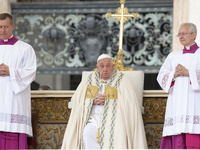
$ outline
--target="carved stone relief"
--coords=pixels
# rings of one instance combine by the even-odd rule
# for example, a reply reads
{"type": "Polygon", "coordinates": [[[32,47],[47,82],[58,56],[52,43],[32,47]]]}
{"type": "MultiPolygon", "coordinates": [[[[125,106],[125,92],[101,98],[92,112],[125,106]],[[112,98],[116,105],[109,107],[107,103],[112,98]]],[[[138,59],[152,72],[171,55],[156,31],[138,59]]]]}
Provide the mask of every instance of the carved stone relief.
{"type": "MultiPolygon", "coordinates": [[[[114,18],[106,18],[105,15],[108,12],[114,12],[116,8],[121,5],[117,3],[105,3],[100,4],[96,2],[81,3],[79,1],[76,8],[73,4],[63,3],[62,8],[55,4],[41,5],[40,7],[36,4],[27,5],[19,4],[12,4],[12,10],[15,20],[15,29],[14,33],[17,38],[29,43],[34,47],[37,56],[38,72],[39,73],[81,74],[83,70],[93,70],[95,66],[97,57],[102,53],[106,53],[115,58],[117,57],[118,48],[119,26],[119,22],[116,22],[114,18]]],[[[160,3],[159,7],[152,2],[145,6],[145,2],[140,2],[140,7],[137,7],[138,3],[131,2],[124,6],[129,7],[129,12],[138,12],[140,16],[138,19],[130,18],[124,26],[124,34],[123,47],[124,63],[125,67],[132,67],[136,70],[138,69],[147,72],[157,72],[164,60],[171,50],[172,34],[172,8],[171,3],[160,3]]]]}

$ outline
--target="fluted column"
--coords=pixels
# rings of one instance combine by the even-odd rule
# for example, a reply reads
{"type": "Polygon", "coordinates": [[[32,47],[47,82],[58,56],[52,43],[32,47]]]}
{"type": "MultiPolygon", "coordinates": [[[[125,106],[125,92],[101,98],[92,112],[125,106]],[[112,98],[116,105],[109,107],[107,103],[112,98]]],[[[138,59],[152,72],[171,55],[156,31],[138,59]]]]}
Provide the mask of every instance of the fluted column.
{"type": "Polygon", "coordinates": [[[11,1],[9,0],[0,0],[0,13],[11,13],[11,1]]]}
{"type": "Polygon", "coordinates": [[[200,44],[200,16],[199,18],[200,10],[200,0],[174,0],[173,3],[173,50],[178,50],[183,48],[179,41],[179,40],[176,36],[178,33],[179,28],[182,23],[186,22],[190,22],[194,23],[197,27],[197,37],[196,41],[199,46],[200,44]]]}
{"type": "MultiPolygon", "coordinates": [[[[182,48],[182,46],[179,41],[179,37],[178,39],[176,36],[178,33],[179,28],[182,23],[187,22],[189,21],[188,16],[189,18],[189,1],[191,0],[174,0],[173,3],[173,36],[172,34],[173,41],[172,50],[175,51],[173,50],[178,50],[182,48]]],[[[196,0],[198,1],[200,0],[196,0]]]]}
{"type": "Polygon", "coordinates": [[[200,46],[200,16],[199,18],[200,14],[200,0],[189,0],[189,14],[188,12],[189,16],[189,22],[191,22],[195,24],[197,28],[197,36],[196,41],[199,46],[200,46]]]}

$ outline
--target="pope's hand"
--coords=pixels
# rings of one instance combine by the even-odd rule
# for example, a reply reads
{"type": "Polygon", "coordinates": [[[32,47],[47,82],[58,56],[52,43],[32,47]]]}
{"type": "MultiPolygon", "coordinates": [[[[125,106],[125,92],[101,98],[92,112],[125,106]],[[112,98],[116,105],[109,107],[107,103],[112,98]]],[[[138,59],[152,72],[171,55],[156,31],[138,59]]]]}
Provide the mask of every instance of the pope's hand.
{"type": "Polygon", "coordinates": [[[93,104],[94,105],[104,105],[105,101],[105,95],[99,94],[97,94],[94,99],[93,104]]]}

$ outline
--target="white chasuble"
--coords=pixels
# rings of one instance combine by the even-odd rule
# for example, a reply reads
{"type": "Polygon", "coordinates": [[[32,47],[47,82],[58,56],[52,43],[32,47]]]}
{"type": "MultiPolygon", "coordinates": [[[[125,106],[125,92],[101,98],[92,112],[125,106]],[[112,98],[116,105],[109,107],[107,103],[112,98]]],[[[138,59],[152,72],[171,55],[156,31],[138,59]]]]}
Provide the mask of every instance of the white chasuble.
{"type": "Polygon", "coordinates": [[[199,110],[200,102],[200,48],[193,54],[189,53],[183,54],[183,50],[171,52],[167,58],[162,66],[158,75],[157,79],[160,85],[164,91],[169,93],[166,109],[164,127],[163,132],[163,136],[176,135],[182,133],[187,133],[200,134],[200,108],[199,110]],[[189,77],[184,76],[180,76],[174,79],[175,67],[179,64],[185,66],[189,71],[189,77]],[[172,86],[172,81],[174,83],[172,86]]]}
{"type": "Polygon", "coordinates": [[[0,45],[0,64],[3,63],[9,67],[10,76],[6,76],[4,77],[0,76],[0,83],[1,87],[0,92],[0,131],[11,132],[24,133],[32,136],[31,113],[31,102],[30,89],[30,85],[35,78],[36,70],[36,58],[35,53],[33,49],[30,45],[18,40],[16,43],[12,44],[0,45]]]}
{"type": "MultiPolygon", "coordinates": [[[[100,120],[100,138],[99,149],[146,149],[147,147],[146,138],[144,130],[144,126],[142,118],[141,109],[133,86],[130,81],[125,75],[115,69],[110,80],[109,79],[107,84],[105,88],[105,94],[106,100],[102,110],[102,114],[100,120]]],[[[98,92],[101,85],[99,75],[97,71],[95,71],[87,78],[83,79],[72,98],[73,103],[69,121],[67,127],[63,141],[62,149],[75,149],[84,148],[83,138],[83,132],[88,122],[89,117],[90,118],[93,105],[93,101],[95,96],[98,92]]],[[[95,135],[94,140],[96,140],[96,132],[95,135]]]]}

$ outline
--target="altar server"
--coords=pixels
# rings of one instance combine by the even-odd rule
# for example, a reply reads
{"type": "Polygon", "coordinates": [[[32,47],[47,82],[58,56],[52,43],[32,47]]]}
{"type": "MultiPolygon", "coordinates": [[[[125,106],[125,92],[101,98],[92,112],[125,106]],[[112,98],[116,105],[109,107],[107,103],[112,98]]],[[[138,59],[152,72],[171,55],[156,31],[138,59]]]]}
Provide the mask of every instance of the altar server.
{"type": "Polygon", "coordinates": [[[35,53],[32,47],[28,44],[17,39],[13,36],[12,32],[14,28],[13,19],[11,15],[3,12],[0,16],[0,149],[27,149],[27,135],[32,137],[31,112],[31,107],[30,86],[31,82],[35,79],[36,69],[36,58],[35,53]]]}
{"type": "Polygon", "coordinates": [[[161,143],[160,148],[169,149],[175,149],[196,148],[200,149],[200,87],[200,51],[199,47],[195,41],[197,35],[197,31],[196,26],[192,23],[184,23],[179,27],[178,37],[180,42],[183,46],[183,49],[171,52],[166,59],[159,72],[157,79],[160,85],[164,91],[169,93],[167,101],[163,133],[163,135],[161,143]]]}

